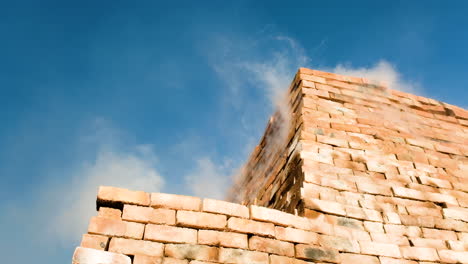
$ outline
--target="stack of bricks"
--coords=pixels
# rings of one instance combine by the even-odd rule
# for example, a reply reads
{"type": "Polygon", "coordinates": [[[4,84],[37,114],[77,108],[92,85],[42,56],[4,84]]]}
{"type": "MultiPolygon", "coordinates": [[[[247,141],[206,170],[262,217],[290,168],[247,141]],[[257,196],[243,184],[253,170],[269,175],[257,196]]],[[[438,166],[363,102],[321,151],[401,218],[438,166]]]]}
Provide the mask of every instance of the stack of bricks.
{"type": "Polygon", "coordinates": [[[399,264],[468,263],[468,111],[439,101],[389,89],[383,85],[366,79],[341,75],[300,68],[288,91],[290,118],[279,118],[278,113],[270,120],[263,138],[252,154],[229,196],[234,203],[176,195],[136,192],[103,186],[98,193],[98,216],[91,219],[89,228],[74,256],[74,264],[113,263],[193,263],[270,263],[352,263],[399,264]],[[278,139],[282,126],[288,127],[287,135],[278,139]]]}

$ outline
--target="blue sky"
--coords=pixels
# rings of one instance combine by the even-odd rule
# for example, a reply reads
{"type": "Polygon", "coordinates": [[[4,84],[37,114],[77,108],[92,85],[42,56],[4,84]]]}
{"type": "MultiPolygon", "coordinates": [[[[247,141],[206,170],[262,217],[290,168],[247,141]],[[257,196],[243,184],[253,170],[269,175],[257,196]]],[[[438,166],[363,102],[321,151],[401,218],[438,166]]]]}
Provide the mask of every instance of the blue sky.
{"type": "Polygon", "coordinates": [[[91,214],[98,184],[103,184],[155,191],[214,197],[221,197],[229,182],[260,137],[268,117],[272,113],[277,95],[287,86],[299,66],[342,72],[362,73],[392,81],[396,87],[464,107],[468,107],[468,32],[468,2],[412,1],[300,1],[287,4],[283,1],[179,1],[172,3],[153,1],[27,1],[0,1],[0,164],[1,254],[5,263],[67,263],[91,214]]]}

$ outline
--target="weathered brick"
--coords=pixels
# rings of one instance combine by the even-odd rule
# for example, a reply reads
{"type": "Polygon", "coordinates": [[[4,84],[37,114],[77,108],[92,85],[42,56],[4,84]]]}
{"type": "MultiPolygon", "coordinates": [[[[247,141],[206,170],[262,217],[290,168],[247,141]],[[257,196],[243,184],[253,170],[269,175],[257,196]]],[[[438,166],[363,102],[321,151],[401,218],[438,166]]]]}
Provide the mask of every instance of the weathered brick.
{"type": "Polygon", "coordinates": [[[259,235],[269,236],[273,237],[275,233],[274,226],[274,224],[255,221],[241,218],[232,217],[228,219],[227,225],[228,229],[237,232],[243,233],[247,233],[259,235]]]}
{"type": "Polygon", "coordinates": [[[209,199],[204,199],[203,202],[202,210],[206,212],[222,214],[233,216],[236,216],[242,218],[249,218],[249,208],[246,206],[234,203],[232,203],[224,201],[209,199]]]}
{"type": "Polygon", "coordinates": [[[217,246],[237,248],[247,249],[248,245],[247,234],[242,234],[230,232],[222,232],[210,230],[198,230],[198,243],[204,245],[217,246]]]}
{"type": "Polygon", "coordinates": [[[135,254],[133,260],[133,264],[162,264],[162,259],[161,257],[157,257],[151,256],[135,254]]]}
{"type": "Polygon", "coordinates": [[[356,254],[341,254],[341,263],[344,264],[354,264],[358,263],[367,264],[380,264],[380,262],[378,258],[373,256],[360,255],[356,254]]]}
{"type": "Polygon", "coordinates": [[[419,200],[425,200],[425,195],[423,192],[407,188],[401,187],[392,187],[393,192],[395,196],[403,198],[407,198],[419,200]]]}
{"type": "Polygon", "coordinates": [[[223,248],[219,248],[219,258],[218,262],[224,263],[243,264],[247,263],[252,264],[268,264],[269,260],[268,253],[259,252],[243,250],[239,249],[223,248]]]}
{"type": "Polygon", "coordinates": [[[88,248],[77,247],[74,252],[72,260],[72,264],[80,264],[101,263],[124,264],[131,264],[132,260],[128,256],[121,254],[99,250],[88,248]]]}
{"type": "Polygon", "coordinates": [[[177,244],[166,244],[164,252],[166,256],[178,259],[192,259],[204,261],[210,261],[214,262],[218,260],[218,248],[201,245],[177,244]]]}
{"type": "Polygon", "coordinates": [[[438,253],[440,257],[440,260],[445,263],[468,263],[468,251],[461,252],[449,250],[439,250],[438,253]]]}
{"type": "Polygon", "coordinates": [[[149,241],[137,240],[131,239],[117,238],[113,237],[115,238],[111,238],[109,246],[109,251],[129,255],[135,255],[137,254],[151,256],[163,256],[163,250],[164,246],[163,244],[149,241]]]}
{"type": "Polygon", "coordinates": [[[123,236],[127,238],[140,239],[142,240],[145,227],[145,225],[140,223],[130,222],[125,222],[126,226],[126,228],[125,232],[123,236]]]}
{"type": "Polygon", "coordinates": [[[312,232],[299,229],[297,229],[289,227],[284,227],[276,226],[275,229],[275,237],[280,240],[291,242],[306,244],[316,244],[318,240],[318,236],[317,234],[312,232]]]}
{"type": "MultiPolygon", "coordinates": [[[[386,257],[379,257],[380,261],[380,264],[417,264],[419,263],[415,261],[402,259],[398,259],[386,257]]],[[[424,264],[420,262],[419,262],[420,264],[424,264]]]]}
{"type": "Polygon", "coordinates": [[[364,221],[364,227],[366,230],[367,231],[371,233],[384,233],[383,225],[382,223],[378,223],[374,222],[364,221]]]}
{"type": "Polygon", "coordinates": [[[380,185],[364,182],[356,182],[358,189],[360,192],[372,194],[376,194],[380,195],[391,196],[392,194],[390,187],[384,185],[380,185]]]}
{"type": "Polygon", "coordinates": [[[395,245],[391,244],[379,243],[367,241],[359,241],[360,246],[361,250],[361,253],[371,255],[384,256],[389,257],[393,257],[397,258],[401,257],[399,248],[395,245]]]}
{"type": "MultiPolygon", "coordinates": [[[[172,258],[163,258],[162,260],[162,264],[188,264],[189,262],[188,260],[172,258]]],[[[207,263],[206,261],[205,263],[207,263]]]]}
{"type": "Polygon", "coordinates": [[[89,224],[88,228],[88,232],[91,234],[98,234],[112,236],[124,236],[127,227],[126,223],[120,220],[110,218],[92,217],[89,224]]]}
{"type": "Polygon", "coordinates": [[[144,223],[148,223],[150,218],[153,211],[153,208],[144,206],[140,206],[132,205],[125,204],[123,212],[122,217],[123,220],[144,223]]]}
{"type": "Polygon", "coordinates": [[[197,240],[197,230],[193,229],[177,227],[160,225],[147,224],[145,230],[144,235],[144,239],[147,240],[162,242],[169,243],[181,243],[196,244],[197,240]]]}
{"type": "Polygon", "coordinates": [[[151,207],[158,208],[164,208],[182,210],[199,211],[201,208],[201,200],[200,198],[182,195],[169,194],[161,193],[151,193],[151,207]]]}
{"type": "Polygon", "coordinates": [[[225,229],[227,221],[227,217],[224,215],[200,212],[186,211],[177,211],[176,222],[177,220],[177,225],[182,226],[198,228],[207,229],[225,229]]]}
{"type": "Polygon", "coordinates": [[[329,236],[325,235],[320,235],[318,241],[318,242],[322,247],[327,248],[332,248],[341,251],[353,253],[358,253],[360,252],[360,248],[358,242],[354,240],[352,240],[342,237],[329,236]]]}
{"type": "Polygon", "coordinates": [[[100,250],[105,250],[108,244],[109,238],[110,237],[99,235],[85,234],[82,236],[82,240],[80,246],[80,247],[97,249],[100,250]]]}
{"type": "Polygon", "coordinates": [[[291,243],[278,240],[266,238],[255,236],[254,236],[249,239],[249,249],[258,251],[263,252],[271,253],[284,256],[288,256],[293,257],[294,255],[294,244],[291,243]]]}
{"type": "Polygon", "coordinates": [[[409,259],[421,261],[439,261],[439,258],[436,250],[432,248],[414,247],[401,247],[401,252],[404,258],[409,259]]]}
{"type": "Polygon", "coordinates": [[[153,210],[149,220],[150,223],[158,224],[175,225],[176,221],[176,214],[175,210],[160,208],[158,208],[153,210]]]}
{"type": "Polygon", "coordinates": [[[105,186],[100,186],[99,189],[97,199],[99,204],[104,204],[107,202],[120,202],[126,204],[133,204],[145,206],[149,206],[150,202],[150,194],[140,191],[131,191],[127,189],[113,187],[105,186]]]}
{"type": "Polygon", "coordinates": [[[457,220],[468,221],[468,208],[456,207],[452,207],[448,208],[444,208],[443,210],[443,214],[445,218],[449,218],[457,220]]]}
{"type": "Polygon", "coordinates": [[[341,259],[338,250],[334,249],[326,248],[322,248],[315,246],[299,244],[295,245],[296,251],[296,258],[315,261],[320,261],[336,263],[340,263],[341,259]]]}
{"type": "Polygon", "coordinates": [[[385,234],[379,233],[371,233],[372,241],[382,243],[399,245],[400,246],[410,246],[409,241],[407,237],[402,235],[385,234]]]}
{"type": "Polygon", "coordinates": [[[122,211],[118,209],[104,207],[100,207],[98,213],[98,217],[105,218],[117,219],[119,220],[121,219],[122,211]]]}
{"type": "Polygon", "coordinates": [[[434,229],[424,228],[422,228],[423,236],[423,237],[428,238],[438,239],[447,240],[457,240],[457,237],[455,232],[451,231],[434,229]]]}
{"type": "Polygon", "coordinates": [[[302,229],[310,229],[310,223],[309,219],[303,217],[295,216],[295,215],[264,207],[262,207],[251,205],[250,210],[251,219],[256,220],[269,222],[284,226],[291,226],[302,229]]]}
{"type": "Polygon", "coordinates": [[[345,216],[346,214],[344,207],[340,203],[310,198],[305,197],[305,199],[304,199],[306,207],[319,211],[323,212],[328,213],[345,216]]]}
{"type": "Polygon", "coordinates": [[[411,238],[411,240],[412,244],[416,247],[430,248],[439,249],[447,249],[445,241],[440,239],[436,239],[418,238],[411,238]]]}

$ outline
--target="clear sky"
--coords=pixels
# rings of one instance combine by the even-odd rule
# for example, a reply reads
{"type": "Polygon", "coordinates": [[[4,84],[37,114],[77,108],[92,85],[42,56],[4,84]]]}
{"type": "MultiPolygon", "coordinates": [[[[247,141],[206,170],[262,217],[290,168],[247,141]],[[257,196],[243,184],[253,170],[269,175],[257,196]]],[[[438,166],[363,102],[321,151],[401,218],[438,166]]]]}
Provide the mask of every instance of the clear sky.
{"type": "Polygon", "coordinates": [[[330,70],[344,69],[390,78],[398,87],[466,108],[468,104],[468,1],[230,1],[45,1],[0,1],[0,226],[1,230],[0,251],[4,263],[68,263],[94,209],[93,205],[98,185],[112,185],[136,189],[221,198],[230,178],[243,163],[263,132],[268,116],[272,113],[278,91],[284,90],[299,66],[330,70]]]}

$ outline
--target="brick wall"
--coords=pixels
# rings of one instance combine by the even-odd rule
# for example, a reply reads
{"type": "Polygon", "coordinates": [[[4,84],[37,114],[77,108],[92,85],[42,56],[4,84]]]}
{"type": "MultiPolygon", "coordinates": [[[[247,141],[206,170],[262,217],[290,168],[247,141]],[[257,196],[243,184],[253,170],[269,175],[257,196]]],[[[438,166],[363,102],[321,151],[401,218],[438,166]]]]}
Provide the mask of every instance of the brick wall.
{"type": "Polygon", "coordinates": [[[372,263],[389,264],[468,263],[468,111],[439,101],[388,89],[381,85],[362,78],[344,76],[301,68],[296,75],[288,91],[289,118],[283,118],[277,113],[270,119],[264,136],[253,152],[229,194],[232,203],[192,197],[154,193],[150,194],[102,186],[98,195],[98,216],[91,219],[88,232],[74,255],[74,263],[271,263],[372,263]],[[278,130],[286,125],[286,134],[280,137],[278,130]]]}

